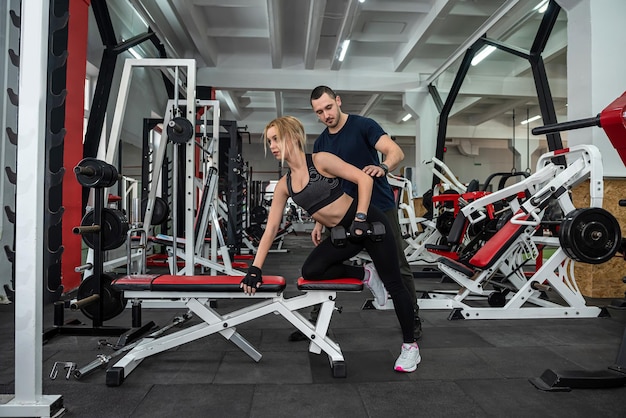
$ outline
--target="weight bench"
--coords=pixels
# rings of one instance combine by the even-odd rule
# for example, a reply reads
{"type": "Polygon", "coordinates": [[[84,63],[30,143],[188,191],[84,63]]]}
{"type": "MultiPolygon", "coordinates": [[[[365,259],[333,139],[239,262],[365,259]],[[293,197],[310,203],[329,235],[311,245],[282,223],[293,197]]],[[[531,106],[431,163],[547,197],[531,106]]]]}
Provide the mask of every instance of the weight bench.
{"type": "Polygon", "coordinates": [[[239,287],[242,277],[230,276],[131,275],[118,278],[111,283],[112,287],[123,292],[125,298],[143,300],[168,299],[178,299],[184,302],[185,306],[204,322],[155,339],[144,339],[106,371],[106,385],[111,386],[120,386],[125,379],[145,358],[207,336],[218,333],[235,344],[257,363],[263,355],[236,331],[236,326],[271,313],[279,314],[283,317],[310,339],[309,351],[318,355],[323,351],[328,355],[333,377],[346,377],[347,373],[343,355],[338,344],[328,337],[327,332],[335,306],[336,292],[341,291],[361,291],[363,287],[362,281],[355,279],[342,279],[319,281],[307,281],[301,278],[297,282],[297,287],[303,294],[286,299],[283,294],[287,284],[282,276],[263,276],[263,283],[254,295],[245,295],[239,287]],[[210,301],[217,299],[245,299],[255,302],[251,305],[223,315],[210,306],[210,301]],[[297,311],[318,304],[322,304],[317,322],[314,324],[297,311]]]}

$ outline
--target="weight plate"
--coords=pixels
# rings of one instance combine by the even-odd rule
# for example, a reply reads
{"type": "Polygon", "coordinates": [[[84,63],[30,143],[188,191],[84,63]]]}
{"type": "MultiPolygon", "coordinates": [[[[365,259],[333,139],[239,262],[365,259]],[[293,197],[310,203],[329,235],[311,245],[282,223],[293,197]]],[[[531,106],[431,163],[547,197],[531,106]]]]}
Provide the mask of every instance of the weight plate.
{"type": "Polygon", "coordinates": [[[182,117],[176,117],[168,122],[167,131],[168,139],[172,142],[176,144],[183,144],[187,142],[194,137],[194,127],[192,123],[187,119],[182,117]]]}
{"type": "Polygon", "coordinates": [[[450,211],[446,211],[437,217],[436,224],[437,229],[443,236],[447,236],[450,232],[451,229],[454,222],[455,217],[454,213],[450,211]]]}
{"type": "MultiPolygon", "coordinates": [[[[153,208],[151,221],[151,225],[160,225],[164,223],[168,220],[169,214],[169,208],[168,204],[165,199],[156,196],[153,208]]],[[[148,198],[142,200],[141,204],[142,222],[145,218],[145,214],[147,209],[148,198]]]]}
{"type": "MultiPolygon", "coordinates": [[[[92,303],[81,308],[84,315],[91,319],[96,318],[99,307],[99,303],[103,303],[103,316],[100,320],[105,321],[111,319],[122,313],[125,308],[126,301],[123,297],[122,293],[112,288],[111,284],[112,278],[105,274],[100,275],[103,285],[103,292],[100,296],[100,299],[92,303]]],[[[80,300],[99,293],[99,284],[96,276],[92,275],[83,280],[79,286],[77,293],[77,299],[80,300]]]]}
{"type": "Polygon", "coordinates": [[[561,225],[559,232],[559,242],[565,253],[575,261],[591,264],[601,264],[614,257],[621,245],[621,231],[617,219],[609,212],[601,208],[578,208],[567,214],[561,225]]]}
{"type": "Polygon", "coordinates": [[[101,188],[113,186],[119,178],[119,174],[116,168],[104,161],[93,158],[85,158],[78,163],[74,170],[77,180],[82,186],[90,188],[101,188]]]}
{"type": "Polygon", "coordinates": [[[488,295],[487,299],[489,306],[494,307],[504,307],[506,304],[506,296],[503,292],[497,291],[494,292],[488,295]]]}
{"type": "MultiPolygon", "coordinates": [[[[102,220],[101,224],[102,244],[102,251],[118,248],[126,242],[129,228],[128,221],[125,215],[119,210],[108,208],[102,208],[102,220]]],[[[83,233],[82,238],[88,247],[94,248],[94,243],[98,236],[98,233],[83,233]]],[[[81,226],[90,226],[94,224],[94,211],[92,210],[85,214],[81,222],[81,226]]]]}
{"type": "Polygon", "coordinates": [[[253,224],[262,224],[266,221],[267,217],[267,210],[265,207],[261,206],[256,206],[250,210],[250,222],[253,224]]]}

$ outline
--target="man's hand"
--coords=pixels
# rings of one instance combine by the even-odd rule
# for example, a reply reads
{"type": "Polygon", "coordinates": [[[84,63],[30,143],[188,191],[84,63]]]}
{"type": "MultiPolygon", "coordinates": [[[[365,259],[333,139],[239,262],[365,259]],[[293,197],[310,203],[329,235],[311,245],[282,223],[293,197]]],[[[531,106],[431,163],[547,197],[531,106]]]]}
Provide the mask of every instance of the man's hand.
{"type": "Polygon", "coordinates": [[[386,175],[385,171],[382,167],[374,165],[369,165],[364,167],[362,171],[371,176],[372,177],[382,177],[386,175]]]}

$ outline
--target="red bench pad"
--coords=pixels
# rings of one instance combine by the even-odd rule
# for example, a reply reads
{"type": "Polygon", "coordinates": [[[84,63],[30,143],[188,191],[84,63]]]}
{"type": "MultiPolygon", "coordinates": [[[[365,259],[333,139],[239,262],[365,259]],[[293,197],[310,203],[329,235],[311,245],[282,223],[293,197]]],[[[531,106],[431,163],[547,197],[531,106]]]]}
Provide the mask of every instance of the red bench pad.
{"type": "MultiPolygon", "coordinates": [[[[139,290],[158,291],[185,292],[242,292],[240,288],[240,283],[243,277],[222,275],[216,276],[151,275],[131,275],[121,277],[112,281],[111,284],[115,289],[133,291],[139,290]]],[[[284,290],[286,286],[286,282],[283,276],[269,276],[263,276],[263,282],[256,292],[280,292],[284,290]]]]}
{"type": "Polygon", "coordinates": [[[353,278],[341,278],[329,280],[306,280],[300,277],[297,282],[297,286],[299,290],[325,290],[348,291],[361,291],[363,288],[363,283],[361,280],[353,278]]]}
{"type": "MultiPolygon", "coordinates": [[[[503,255],[503,254],[514,242],[522,233],[525,229],[526,225],[514,224],[509,220],[504,226],[479,249],[473,257],[469,260],[469,264],[478,268],[484,269],[488,268],[503,255]]],[[[528,219],[530,215],[526,214],[518,218],[523,221],[528,219]]]]}

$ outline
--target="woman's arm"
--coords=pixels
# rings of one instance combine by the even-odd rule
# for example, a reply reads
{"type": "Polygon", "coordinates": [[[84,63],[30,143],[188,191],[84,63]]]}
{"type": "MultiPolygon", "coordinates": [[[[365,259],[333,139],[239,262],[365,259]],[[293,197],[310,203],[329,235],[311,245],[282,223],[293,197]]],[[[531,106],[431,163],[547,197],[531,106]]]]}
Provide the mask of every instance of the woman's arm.
{"type": "Polygon", "coordinates": [[[246,276],[242,281],[240,286],[245,294],[254,294],[261,283],[261,269],[276,236],[281,224],[288,196],[285,177],[283,177],[278,183],[275,188],[272,199],[272,203],[269,211],[268,218],[264,232],[258,246],[254,260],[246,276]]]}
{"type": "Polygon", "coordinates": [[[284,211],[288,197],[285,176],[277,183],[273,194],[271,206],[269,210],[268,217],[264,232],[258,246],[254,260],[252,264],[261,269],[277,234],[283,219],[284,211]]]}
{"type": "Polygon", "coordinates": [[[363,213],[367,214],[371,198],[373,183],[372,177],[353,165],[346,162],[334,154],[326,152],[320,152],[313,155],[315,165],[318,171],[325,176],[330,177],[338,177],[350,181],[357,185],[358,192],[357,211],[363,213]]]}

